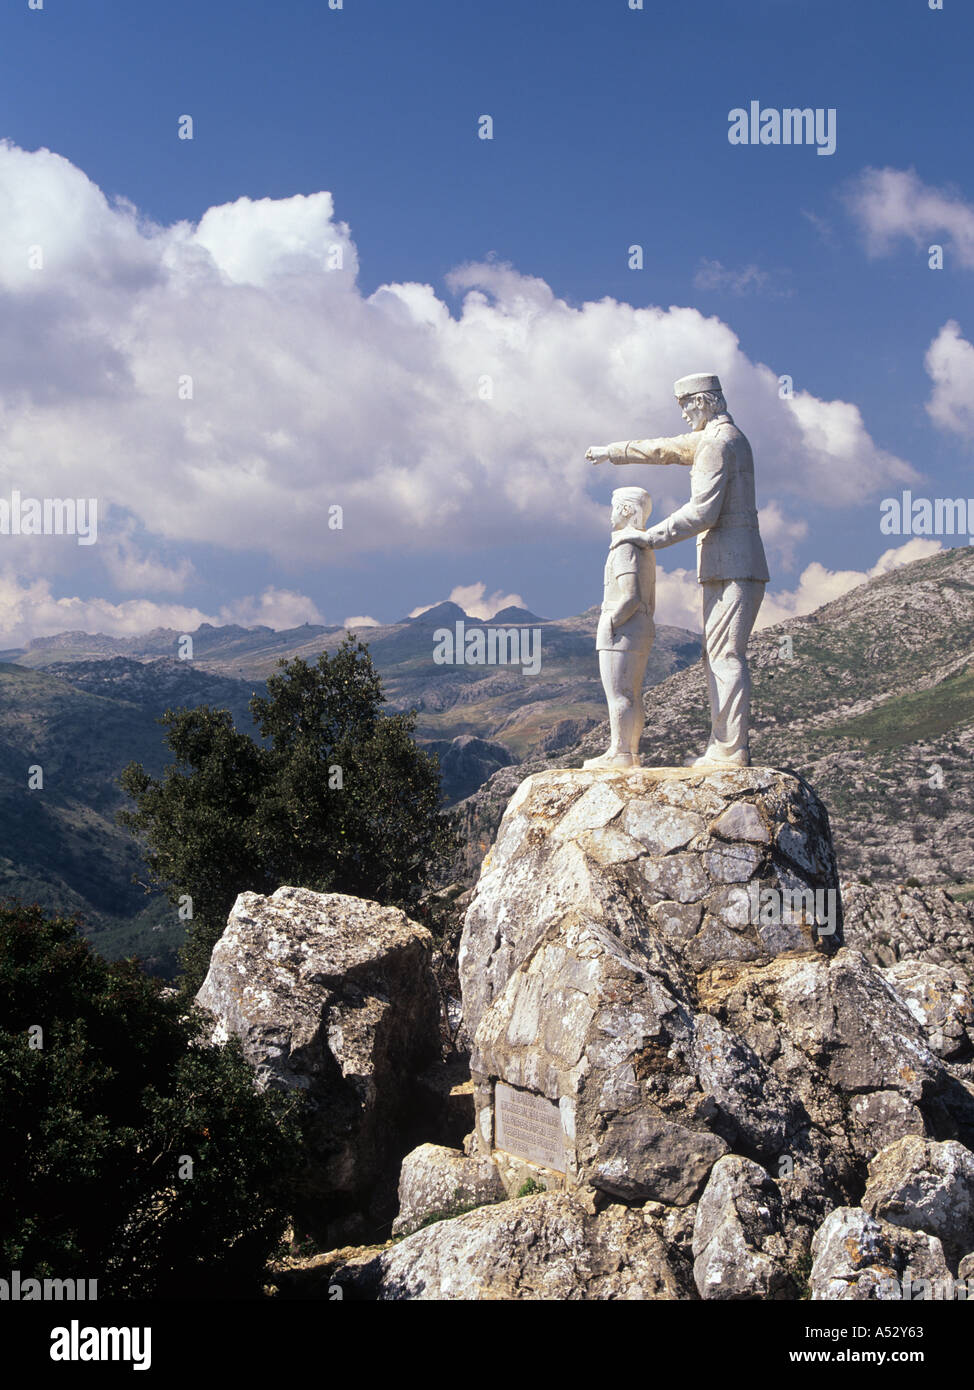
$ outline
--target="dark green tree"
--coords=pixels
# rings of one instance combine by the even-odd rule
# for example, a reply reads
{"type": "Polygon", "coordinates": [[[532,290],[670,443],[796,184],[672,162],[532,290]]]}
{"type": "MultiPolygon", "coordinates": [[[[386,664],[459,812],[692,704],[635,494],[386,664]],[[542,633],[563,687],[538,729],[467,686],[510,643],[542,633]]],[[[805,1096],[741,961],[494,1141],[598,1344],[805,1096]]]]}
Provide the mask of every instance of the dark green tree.
{"type": "Polygon", "coordinates": [[[286,662],[267,680],[268,697],[253,697],[250,706],[262,743],[235,731],[229,712],[200,709],[166,713],[163,719],[175,760],[161,780],[152,779],[139,764],[129,764],[119,780],[137,805],[119,819],[142,838],[151,875],[175,903],[186,893],[193,901],[193,919],[182,954],[184,993],[196,993],[238,891],[269,893],[285,884],[364,897],[410,910],[426,887],[431,870],[456,847],[454,818],[441,814],[438,762],[414,744],[415,713],[384,715],[382,687],[366,647],[347,636],[332,656],[322,652],[314,666],[299,658],[286,662]]]}
{"type": "Polygon", "coordinates": [[[45,919],[38,907],[0,907],[0,1263],[25,1278],[96,1278],[101,1297],[233,1297],[259,1294],[263,1269],[286,1225],[289,1194],[285,1185],[299,1163],[297,1099],[293,1094],[258,1093],[237,1045],[216,1048],[206,1042],[197,1010],[192,1012],[130,961],[108,963],[93,953],[73,922],[45,919]]]}

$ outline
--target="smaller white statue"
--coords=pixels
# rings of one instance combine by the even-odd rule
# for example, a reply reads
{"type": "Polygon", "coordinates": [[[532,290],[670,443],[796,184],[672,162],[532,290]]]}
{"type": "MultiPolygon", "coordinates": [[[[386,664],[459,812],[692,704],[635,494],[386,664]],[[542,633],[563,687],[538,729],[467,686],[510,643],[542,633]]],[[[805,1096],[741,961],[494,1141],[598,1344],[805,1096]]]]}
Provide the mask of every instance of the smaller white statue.
{"type": "MultiPolygon", "coordinates": [[[[604,595],[596,642],[602,681],[608,705],[611,741],[606,754],[583,763],[586,768],[640,766],[639,742],[645,720],[641,691],[646,666],[655,635],[654,615],[656,563],[653,549],[625,541],[610,549],[604,572],[604,595]]],[[[644,531],[652,509],[652,499],[646,491],[635,486],[613,490],[611,521],[613,534],[632,527],[644,531]]]]}

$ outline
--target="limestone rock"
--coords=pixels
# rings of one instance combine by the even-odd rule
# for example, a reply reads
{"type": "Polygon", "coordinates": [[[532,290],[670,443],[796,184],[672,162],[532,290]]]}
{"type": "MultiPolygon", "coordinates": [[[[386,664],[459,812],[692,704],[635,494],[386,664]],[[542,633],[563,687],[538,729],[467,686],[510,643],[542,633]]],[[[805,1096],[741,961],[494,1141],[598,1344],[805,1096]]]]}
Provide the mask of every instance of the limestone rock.
{"type": "Polygon", "coordinates": [[[951,970],[928,961],[905,959],[883,969],[881,973],[921,1025],[932,1049],[946,1059],[967,1059],[974,1049],[974,1001],[962,970],[951,970]]]}
{"type": "Polygon", "coordinates": [[[666,1240],[657,1212],[614,1205],[596,1214],[566,1194],[543,1194],[504,1202],[423,1228],[382,1254],[332,1267],[329,1278],[342,1287],[346,1297],[387,1301],[433,1300],[496,1301],[676,1300],[696,1297],[687,1257],[666,1240]]]}
{"type": "Polygon", "coordinates": [[[603,924],[626,944],[644,949],[647,934],[665,948],[665,914],[647,923],[646,908],[662,902],[699,905],[699,924],[691,936],[684,916],[679,956],[696,971],[719,959],[768,959],[787,950],[836,949],[842,940],[836,868],[826,812],[812,790],[795,775],[774,769],[748,768],[715,772],[702,769],[553,770],[527,777],[510,800],[467,913],[459,957],[466,1033],[472,1040],[484,1011],[502,990],[513,971],[529,958],[552,923],[568,912],[603,924]],[[783,898],[781,893],[814,894],[832,893],[833,922],[817,921],[814,899],[783,898]],[[753,900],[741,884],[754,882],[753,900]]]}
{"type": "Polygon", "coordinates": [[[784,957],[766,964],[719,964],[699,977],[698,1005],[734,1032],[772,1072],[791,1102],[792,1121],[783,1151],[796,1166],[815,1164],[827,1180],[850,1194],[856,1189],[855,1171],[881,1148],[907,1135],[923,1133],[938,1138],[974,1139],[974,1101],[968,1088],[953,1076],[929,1046],[924,1029],[879,972],[858,952],[845,947],[830,959],[812,954],[784,957]]]}
{"type": "Polygon", "coordinates": [[[940,1240],[925,1233],[901,1229],[878,1219],[859,1208],[841,1207],[832,1212],[816,1233],[812,1242],[811,1297],[817,1301],[900,1300],[906,1281],[945,1281],[949,1276],[940,1240]]]}
{"type": "Polygon", "coordinates": [[[953,1269],[974,1246],[974,1153],[957,1142],[929,1142],[914,1136],[907,1136],[882,1151],[871,1163],[862,1205],[867,1212],[890,1223],[938,1237],[953,1269]]]}
{"type": "Polygon", "coordinates": [[[529,778],[513,798],[467,914],[460,957],[465,1025],[471,1030],[476,1126],[466,1151],[483,1159],[495,1152],[496,1081],[559,1107],[567,1188],[592,1187],[620,1200],[688,1207],[699,1199],[714,1163],[732,1152],[780,1176],[784,1225],[794,1258],[801,1258],[829,1209],[859,1197],[864,1166],[880,1149],[907,1135],[974,1141],[974,1094],[930,1046],[928,1014],[921,1020],[892,984],[907,992],[905,969],[892,983],[858,951],[842,948],[838,932],[823,934],[791,921],[764,922],[742,909],[724,853],[764,876],[751,884],[829,883],[831,845],[810,791],[786,773],[752,769],[668,776],[651,770],[562,772],[529,778]],[[730,830],[750,839],[719,841],[730,830]]]}
{"type": "Polygon", "coordinates": [[[399,1214],[392,1226],[393,1234],[410,1234],[433,1215],[456,1215],[459,1209],[486,1205],[505,1199],[506,1192],[495,1165],[490,1159],[480,1160],[466,1157],[458,1151],[433,1144],[424,1144],[407,1155],[403,1161],[399,1183],[399,1214]]]}
{"type": "Polygon", "coordinates": [[[735,1155],[724,1156],[715,1164],[697,1208],[693,1237],[694,1279],[702,1300],[743,1300],[794,1299],[797,1295],[796,1285],[786,1266],[788,1254],[781,1196],[775,1183],[760,1165],[735,1155]]]}
{"type": "Polygon", "coordinates": [[[239,894],[196,1001],[214,1017],[212,1036],[219,1042],[236,1035],[261,1084],[306,1091],[312,1111],[304,1220],[319,1238],[343,1234],[332,1223],[382,1200],[384,1186],[394,1186],[401,1156],[410,1148],[418,1101],[414,1077],[438,1055],[438,1003],[430,962],[433,944],[429,932],[397,909],[343,895],[282,886],[269,898],[250,892],[239,894]]]}
{"type": "MultiPolygon", "coordinates": [[[[563,770],[532,776],[515,792],[466,914],[460,961],[464,1022],[470,1041],[476,1122],[464,1148],[469,1158],[496,1159],[508,1194],[532,1171],[530,1154],[514,1157],[497,1147],[497,1097],[523,1121],[521,1143],[555,1127],[540,1178],[594,1216],[607,1197],[667,1217],[695,1258],[695,1287],[704,1298],[790,1298],[800,1296],[813,1238],[834,1209],[854,1210],[870,1159],[899,1142],[974,1145],[974,1086],[959,1063],[967,1048],[964,970],[932,959],[885,958],[858,925],[856,949],[844,944],[828,820],[808,785],[774,767],[726,770],[563,770]],[[799,912],[781,911],[791,892],[807,895],[799,912]],[[685,1238],[695,1211],[692,1252],[685,1238]]],[[[934,1277],[945,1264],[940,1232],[859,1212],[856,1229],[876,1245],[876,1258],[841,1262],[831,1255],[819,1268],[820,1297],[871,1297],[881,1277],[934,1277]]]]}

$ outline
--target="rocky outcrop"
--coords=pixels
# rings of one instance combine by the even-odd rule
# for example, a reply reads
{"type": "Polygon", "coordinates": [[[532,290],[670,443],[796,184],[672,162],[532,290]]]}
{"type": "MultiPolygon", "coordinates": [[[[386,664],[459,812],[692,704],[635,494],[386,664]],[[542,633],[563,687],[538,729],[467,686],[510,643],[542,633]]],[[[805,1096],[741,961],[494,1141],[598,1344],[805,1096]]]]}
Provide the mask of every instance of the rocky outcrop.
{"type": "Polygon", "coordinates": [[[931,1143],[914,1136],[908,1136],[884,1150],[871,1162],[862,1207],[870,1214],[896,1226],[924,1232],[940,1239],[949,1266],[954,1270],[962,1258],[974,1251],[974,1153],[957,1142],[931,1143]]]}
{"type": "MultiPolygon", "coordinates": [[[[514,1089],[515,1127],[545,1126],[545,1103],[558,1107],[563,1144],[537,1164],[565,1175],[568,1186],[589,1185],[623,1200],[685,1205],[696,1200],[714,1163],[732,1147],[768,1163],[797,1144],[810,1125],[806,1110],[744,1037],[698,1007],[699,976],[718,962],[766,964],[785,953],[826,963],[841,943],[841,914],[827,819],[813,792],[790,774],[771,769],[711,770],[554,772],[530,778],[511,802],[467,914],[459,958],[465,1026],[471,1038],[477,1126],[469,1150],[483,1156],[513,1146],[497,1141],[496,1082],[514,1089]]],[[[524,1178],[516,1165],[506,1178],[510,1189],[524,1178]]]]}
{"type": "Polygon", "coordinates": [[[700,769],[575,770],[540,773],[525,780],[508,806],[497,839],[486,860],[466,918],[459,958],[466,1032],[473,1038],[486,1007],[503,991],[512,973],[530,958],[549,929],[567,917],[603,924],[624,946],[694,972],[720,959],[768,959],[788,950],[836,949],[842,940],[841,906],[827,815],[814,793],[794,775],[772,769],[750,768],[707,773],[700,769]],[[792,893],[806,894],[792,913],[792,893]]]}
{"type": "Polygon", "coordinates": [[[569,1195],[553,1194],[510,1200],[426,1227],[384,1252],[357,1259],[320,1260],[318,1278],[327,1277],[347,1298],[386,1301],[417,1300],[509,1301],[670,1300],[692,1298],[695,1293],[686,1252],[669,1237],[659,1211],[612,1205],[597,1214],[569,1195]]]}
{"type": "Polygon", "coordinates": [[[890,967],[903,960],[929,963],[962,974],[960,978],[970,988],[974,983],[974,904],[956,902],[944,889],[903,886],[876,886],[842,880],[846,940],[876,965],[890,967]]]}
{"type": "Polygon", "coordinates": [[[239,894],[196,1001],[212,1015],[214,1041],[236,1036],[261,1085],[301,1090],[308,1099],[307,1140],[308,1166],[302,1182],[305,1203],[300,1223],[321,1242],[351,1237],[362,1231],[365,1214],[373,1224],[395,1211],[395,1184],[401,1157],[414,1143],[424,1097],[414,1078],[438,1055],[438,1001],[431,968],[432,937],[400,910],[345,896],[283,886],[268,898],[251,892],[239,894]]]}
{"type": "Polygon", "coordinates": [[[827,817],[813,791],[791,772],[753,767],[739,770],[563,770],[533,775],[513,796],[467,912],[460,958],[465,1026],[470,1037],[476,1120],[462,1156],[412,1154],[404,1167],[404,1194],[425,1189],[424,1165],[460,1173],[462,1164],[492,1165],[510,1199],[530,1180],[549,1191],[442,1222],[356,1267],[352,1285],[367,1297],[617,1297],[612,1279],[579,1296],[573,1272],[549,1284],[534,1265],[536,1254],[600,1239],[626,1211],[635,1255],[642,1240],[652,1274],[629,1266],[633,1296],[737,1300],[801,1298],[837,1298],[887,1297],[895,1282],[946,1277],[968,1253],[966,1157],[974,1137],[974,1087],[957,1061],[970,1046],[964,967],[948,965],[940,944],[959,926],[952,913],[917,910],[911,930],[940,961],[894,954],[863,931],[864,899],[857,894],[856,948],[843,944],[843,917],[827,817]],[[670,1264],[660,1266],[655,1240],[661,1240],[670,1264]]]}

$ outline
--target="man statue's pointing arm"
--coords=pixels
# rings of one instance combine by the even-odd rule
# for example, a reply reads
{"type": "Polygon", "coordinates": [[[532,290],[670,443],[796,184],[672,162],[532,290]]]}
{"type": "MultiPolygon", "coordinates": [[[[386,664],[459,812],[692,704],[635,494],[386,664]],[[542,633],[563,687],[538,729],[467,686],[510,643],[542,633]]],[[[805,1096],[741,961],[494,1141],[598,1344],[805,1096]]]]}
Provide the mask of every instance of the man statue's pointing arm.
{"type": "Polygon", "coordinates": [[[693,464],[696,450],[701,441],[701,433],[695,432],[679,436],[618,442],[608,445],[608,458],[614,464],[629,464],[636,463],[665,465],[678,464],[689,466],[693,464]]]}

